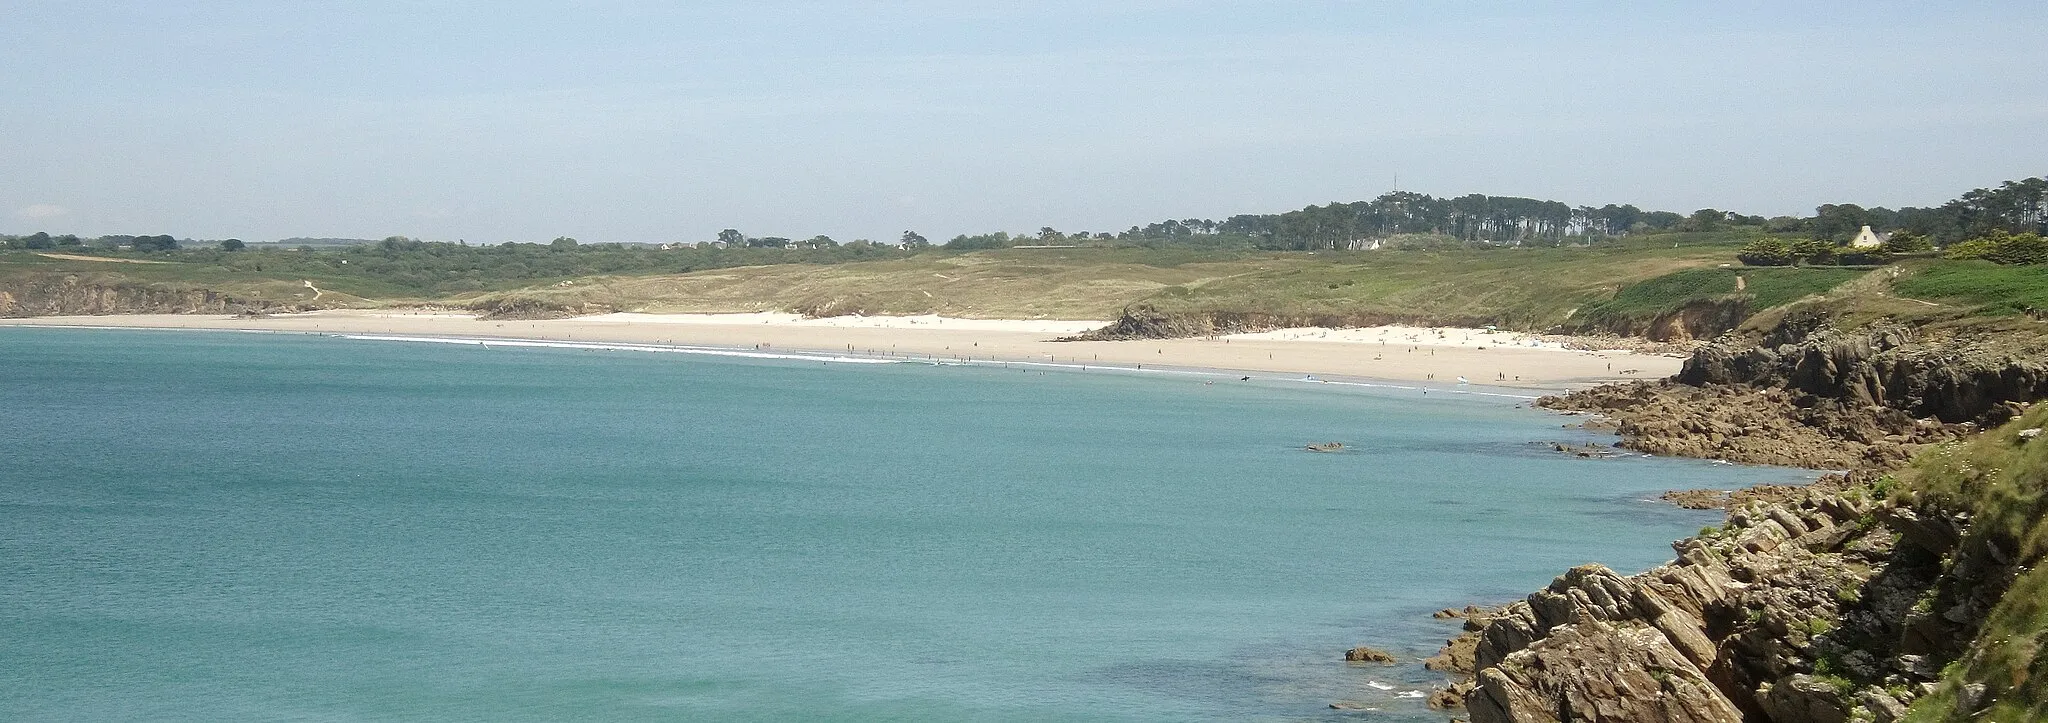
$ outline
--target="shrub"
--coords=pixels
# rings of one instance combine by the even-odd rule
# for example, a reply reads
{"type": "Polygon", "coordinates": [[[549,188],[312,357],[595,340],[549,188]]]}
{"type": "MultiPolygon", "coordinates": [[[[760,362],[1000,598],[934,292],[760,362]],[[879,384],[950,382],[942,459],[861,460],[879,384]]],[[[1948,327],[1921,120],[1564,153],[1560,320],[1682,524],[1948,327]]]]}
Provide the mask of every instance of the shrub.
{"type": "Polygon", "coordinates": [[[1988,235],[1963,241],[1949,246],[1944,257],[1957,260],[1982,259],[2005,265],[2048,264],[2048,240],[2036,233],[2009,234],[2003,231],[1993,231],[1988,235]]]}
{"type": "Polygon", "coordinates": [[[1800,239],[1789,245],[1788,252],[1795,260],[1817,265],[1830,263],[1835,260],[1836,248],[1834,244],[1828,241],[1816,239],[1800,239]]]}
{"type": "Polygon", "coordinates": [[[1995,244],[1987,238],[1975,238],[1951,244],[1945,249],[1943,256],[1948,259],[1955,260],[1966,260],[1981,259],[1996,250],[1995,244]]]}
{"type": "Polygon", "coordinates": [[[1737,259],[1747,266],[1783,266],[1792,264],[1796,258],[1792,250],[1780,239],[1767,237],[1755,240],[1744,246],[1737,254],[1737,259]]]}
{"type": "Polygon", "coordinates": [[[1984,256],[1985,259],[2001,264],[2012,265],[2048,263],[2048,240],[2036,233],[2010,234],[1994,232],[1991,237],[1995,249],[1984,256]]]}
{"type": "Polygon", "coordinates": [[[1881,248],[1883,253],[1894,255],[1926,252],[1932,250],[1932,243],[1926,236],[1905,230],[1900,230],[1895,232],[1883,242],[1881,248]]]}

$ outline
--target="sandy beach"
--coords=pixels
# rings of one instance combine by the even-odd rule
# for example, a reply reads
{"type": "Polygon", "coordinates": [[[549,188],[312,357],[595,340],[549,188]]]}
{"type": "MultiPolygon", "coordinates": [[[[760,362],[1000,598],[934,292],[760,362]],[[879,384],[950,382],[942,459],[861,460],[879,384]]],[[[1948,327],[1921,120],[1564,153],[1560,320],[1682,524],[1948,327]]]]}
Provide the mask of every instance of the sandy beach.
{"type": "Polygon", "coordinates": [[[690,345],[782,352],[821,352],[903,359],[1029,362],[1129,368],[1213,369],[1296,376],[1306,375],[1456,385],[1460,376],[1475,384],[1545,390],[1577,388],[1615,381],[1658,378],[1677,372],[1682,359],[1618,351],[1592,352],[1569,350],[1522,335],[1481,330],[1386,327],[1359,329],[1291,329],[1209,338],[1125,341],[1057,342],[1052,339],[1099,327],[1107,322],[1064,320],[988,320],[935,317],[840,317],[813,319],[791,314],[614,314],[554,320],[480,320],[469,314],[438,312],[332,310],[257,318],[210,315],[134,315],[0,319],[0,326],[58,326],[244,330],[690,345]]]}

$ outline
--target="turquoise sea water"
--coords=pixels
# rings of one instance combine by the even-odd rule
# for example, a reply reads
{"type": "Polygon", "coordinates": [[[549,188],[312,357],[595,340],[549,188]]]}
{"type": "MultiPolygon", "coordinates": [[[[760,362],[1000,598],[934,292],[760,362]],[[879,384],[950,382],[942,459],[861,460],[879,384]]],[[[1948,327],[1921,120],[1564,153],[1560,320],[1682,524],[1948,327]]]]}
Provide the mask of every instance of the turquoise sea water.
{"type": "Polygon", "coordinates": [[[1515,599],[1572,565],[1598,560],[1631,572],[1669,558],[1667,543],[1715,519],[1646,501],[1661,489],[1802,479],[1798,472],[1656,459],[1585,460],[1552,453],[1545,442],[1594,439],[1509,399],[1269,381],[906,364],[862,365],[569,349],[514,349],[235,333],[0,329],[0,718],[258,720],[1439,720],[1410,695],[1441,678],[1414,665],[1347,666],[1340,651],[1360,643],[1427,656],[1455,627],[1427,617],[1436,608],[1515,599]],[[1331,439],[1351,446],[1343,454],[1305,454],[1300,445],[1331,439]],[[1380,711],[1333,712],[1332,701],[1358,701],[1380,711]]]}

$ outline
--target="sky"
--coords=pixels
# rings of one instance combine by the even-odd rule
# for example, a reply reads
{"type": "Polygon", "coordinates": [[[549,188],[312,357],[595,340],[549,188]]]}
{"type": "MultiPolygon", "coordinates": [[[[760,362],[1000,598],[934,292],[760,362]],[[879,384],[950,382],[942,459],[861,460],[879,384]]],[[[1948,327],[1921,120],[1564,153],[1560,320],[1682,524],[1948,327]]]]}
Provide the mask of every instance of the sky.
{"type": "Polygon", "coordinates": [[[2048,175],[2047,2],[1212,2],[1195,0],[803,2],[408,2],[0,0],[0,233],[168,234],[191,239],[410,236],[438,241],[699,242],[730,226],[754,236],[894,239],[908,229],[940,241],[959,233],[1118,230],[1163,219],[1277,212],[1402,189],[1444,196],[1483,193],[1689,212],[1708,207],[1765,215],[1807,215],[1820,203],[1926,207],[2003,180],[2048,175]]]}

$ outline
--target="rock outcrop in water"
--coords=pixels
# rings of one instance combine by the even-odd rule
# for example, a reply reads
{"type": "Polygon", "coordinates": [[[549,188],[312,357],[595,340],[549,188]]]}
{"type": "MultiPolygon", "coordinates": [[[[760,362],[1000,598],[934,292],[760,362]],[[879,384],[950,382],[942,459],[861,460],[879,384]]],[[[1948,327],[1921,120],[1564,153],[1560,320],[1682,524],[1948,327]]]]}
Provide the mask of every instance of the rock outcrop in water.
{"type": "Polygon", "coordinates": [[[1464,701],[1474,723],[1554,721],[1893,721],[1940,677],[1941,663],[1953,659],[2004,588],[1985,584],[1952,606],[1938,610],[1919,601],[1998,575],[1976,560],[1957,574],[1953,554],[1967,520],[1875,499],[1857,480],[1843,493],[1820,492],[1783,504],[1755,503],[1731,513],[1726,528],[1675,543],[1676,561],[1627,577],[1595,564],[1573,569],[1484,627],[1476,647],[1477,683],[1464,701]]]}
{"type": "Polygon", "coordinates": [[[1801,319],[1780,326],[1751,348],[1723,341],[1699,350],[1674,380],[1609,387],[1541,401],[1542,406],[1608,415],[1628,447],[1655,453],[1858,470],[1805,488],[1774,487],[1751,494],[1682,497],[1695,505],[1731,508],[1726,526],[1675,543],[1676,561],[1626,577],[1596,565],[1573,569],[1484,627],[1472,649],[1476,674],[1462,698],[1474,723],[1578,721],[1749,721],[1833,723],[1902,721],[1916,700],[1915,719],[1965,720],[1994,705],[2048,714],[2048,701],[2028,671],[2042,671],[2041,632],[2006,664],[1985,662],[2014,643],[1984,630],[1989,623],[2021,628],[2043,606],[2038,599],[2004,600],[2017,581],[2035,579],[2030,562],[2048,552],[2048,533],[2023,532],[2045,507],[2040,451],[1985,452],[1986,444],[2031,451],[2044,415],[2024,405],[2048,397],[2048,357],[2038,336],[1917,341],[1911,329],[1884,326],[1853,334],[1801,319]],[[1948,492],[1932,496],[1895,484],[1930,467],[1944,470],[1948,492]],[[1937,442],[1975,440],[1921,457],[1897,479],[1887,474],[1937,442]],[[1978,432],[2023,414],[2031,421],[1986,436],[1978,432]],[[1975,515],[1996,509],[2000,524],[1979,531],[1975,515]],[[2008,485],[1995,494],[1971,490],[1992,484],[2008,485]],[[1993,678],[1957,678],[1958,669],[1993,678]]]}

